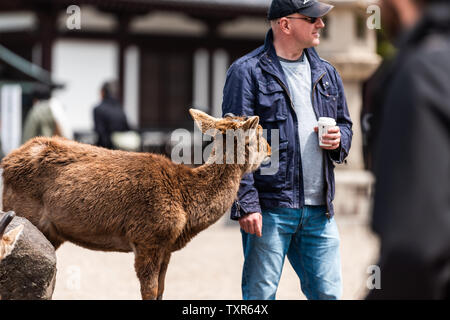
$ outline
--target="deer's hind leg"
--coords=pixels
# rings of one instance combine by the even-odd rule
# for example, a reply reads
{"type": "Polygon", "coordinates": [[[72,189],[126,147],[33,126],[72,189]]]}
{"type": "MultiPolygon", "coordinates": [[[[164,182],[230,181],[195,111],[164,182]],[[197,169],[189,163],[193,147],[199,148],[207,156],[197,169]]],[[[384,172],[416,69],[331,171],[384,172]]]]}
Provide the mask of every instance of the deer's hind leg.
{"type": "MultiPolygon", "coordinates": [[[[49,220],[47,219],[46,214],[42,215],[41,219],[38,224],[38,228],[51,243],[55,249],[56,251],[60,246],[61,244],[65,242],[65,239],[61,237],[53,223],[49,220]]],[[[42,210],[44,210],[43,207],[42,210]]]]}
{"type": "Polygon", "coordinates": [[[170,259],[171,255],[171,251],[167,251],[164,256],[161,265],[158,280],[158,289],[157,298],[158,300],[162,300],[162,295],[163,297],[165,278],[167,269],[170,259]]]}
{"type": "Polygon", "coordinates": [[[40,219],[40,211],[42,207],[41,202],[37,199],[31,198],[23,193],[18,192],[12,189],[9,185],[5,185],[3,193],[3,211],[9,211],[11,210],[15,212],[17,216],[24,217],[37,227],[40,219]]]}
{"type": "Polygon", "coordinates": [[[7,186],[5,186],[3,197],[3,206],[6,211],[12,210],[19,216],[25,218],[38,228],[51,243],[56,250],[64,241],[58,233],[54,225],[48,218],[44,207],[41,201],[30,197],[18,192],[7,186]]]}

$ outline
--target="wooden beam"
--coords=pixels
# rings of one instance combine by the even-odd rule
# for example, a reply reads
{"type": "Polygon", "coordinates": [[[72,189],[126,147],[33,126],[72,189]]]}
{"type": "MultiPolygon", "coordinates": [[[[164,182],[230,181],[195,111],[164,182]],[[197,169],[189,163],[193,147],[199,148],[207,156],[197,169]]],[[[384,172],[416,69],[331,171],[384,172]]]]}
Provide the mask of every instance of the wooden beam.
{"type": "Polygon", "coordinates": [[[41,44],[41,50],[42,54],[41,67],[51,72],[52,62],[52,54],[53,44],[56,34],[55,30],[56,30],[57,11],[50,7],[51,8],[44,8],[37,12],[38,21],[38,38],[41,44]]]}
{"type": "MultiPolygon", "coordinates": [[[[194,50],[191,48],[223,48],[233,50],[248,49],[248,52],[256,48],[264,43],[264,39],[258,40],[252,39],[216,37],[205,37],[187,36],[167,35],[145,34],[131,34],[131,33],[126,36],[126,41],[127,45],[132,45],[131,44],[143,47],[150,47],[155,51],[164,51],[168,48],[184,51],[185,50],[189,51],[194,50]]],[[[72,31],[62,31],[57,34],[57,38],[95,40],[108,40],[117,41],[118,37],[117,33],[105,32],[78,31],[74,30],[72,31]]]]}
{"type": "Polygon", "coordinates": [[[128,46],[129,26],[132,16],[125,14],[119,14],[115,17],[117,17],[118,23],[117,38],[119,46],[118,66],[119,72],[119,100],[123,108],[124,98],[124,88],[125,88],[124,84],[125,78],[125,51],[128,46]]]}

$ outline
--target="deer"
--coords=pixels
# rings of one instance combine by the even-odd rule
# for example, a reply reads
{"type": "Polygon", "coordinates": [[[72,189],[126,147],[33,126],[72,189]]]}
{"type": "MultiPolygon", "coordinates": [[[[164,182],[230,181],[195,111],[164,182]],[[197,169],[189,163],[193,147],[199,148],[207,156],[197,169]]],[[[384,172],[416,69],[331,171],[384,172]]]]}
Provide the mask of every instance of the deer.
{"type": "Polygon", "coordinates": [[[3,199],[4,210],[14,210],[17,215],[25,217],[43,233],[56,249],[66,241],[93,250],[127,252],[134,252],[135,260],[134,267],[139,281],[142,299],[162,299],[165,276],[172,252],[182,249],[196,235],[214,223],[225,214],[235,201],[242,176],[254,171],[271,156],[271,149],[263,134],[258,116],[244,117],[230,116],[223,118],[215,118],[197,109],[188,109],[195,123],[203,133],[213,138],[210,156],[204,164],[196,167],[174,162],[164,155],[111,150],[57,137],[48,138],[40,137],[32,139],[5,157],[2,162],[4,184],[3,199]],[[235,135],[231,146],[224,144],[228,131],[240,131],[246,134],[235,135]],[[236,152],[240,143],[243,147],[244,161],[224,161],[231,158],[235,159],[243,153],[236,152]]]}

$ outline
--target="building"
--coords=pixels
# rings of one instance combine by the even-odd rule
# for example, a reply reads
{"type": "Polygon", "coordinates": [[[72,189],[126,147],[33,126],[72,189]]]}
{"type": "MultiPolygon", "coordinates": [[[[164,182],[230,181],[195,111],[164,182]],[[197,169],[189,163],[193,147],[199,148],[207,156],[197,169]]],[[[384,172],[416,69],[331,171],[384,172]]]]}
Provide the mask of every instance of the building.
{"type": "Polygon", "coordinates": [[[0,138],[0,159],[11,150],[20,146],[21,140],[22,124],[25,120],[26,113],[31,109],[33,102],[33,98],[40,94],[45,94],[50,92],[55,89],[62,89],[63,85],[53,82],[49,72],[19,56],[1,45],[0,46],[0,124],[1,131],[0,138]]]}
{"type": "MultiPolygon", "coordinates": [[[[98,102],[100,85],[105,79],[118,78],[123,92],[122,100],[131,125],[143,131],[169,132],[176,128],[183,127],[192,130],[193,125],[186,109],[193,106],[217,116],[221,113],[222,92],[227,68],[234,60],[262,44],[269,25],[265,17],[271,0],[1,0],[0,5],[0,43],[25,58],[51,72],[54,79],[66,84],[66,89],[55,93],[66,106],[76,131],[92,131],[92,108],[98,102]]],[[[361,138],[359,120],[361,105],[361,84],[376,68],[380,60],[376,53],[376,33],[365,25],[370,15],[366,10],[375,1],[365,0],[329,0],[336,7],[326,18],[326,26],[318,52],[335,65],[342,75],[355,131],[352,149],[347,165],[339,167],[352,172],[352,181],[363,168],[361,138]]],[[[369,179],[361,178],[361,185],[358,192],[365,193],[369,179]]]]}

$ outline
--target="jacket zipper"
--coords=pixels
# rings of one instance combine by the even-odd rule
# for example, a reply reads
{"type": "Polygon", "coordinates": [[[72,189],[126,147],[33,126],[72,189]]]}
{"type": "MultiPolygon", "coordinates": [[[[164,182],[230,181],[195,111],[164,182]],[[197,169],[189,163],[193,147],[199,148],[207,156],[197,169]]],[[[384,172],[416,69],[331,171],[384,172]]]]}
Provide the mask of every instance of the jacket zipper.
{"type": "MultiPolygon", "coordinates": [[[[318,116],[315,108],[314,107],[314,94],[316,87],[319,82],[326,74],[326,72],[324,72],[314,84],[311,95],[312,100],[311,101],[312,105],[316,118],[316,120],[318,120],[318,116]]],[[[270,73],[277,81],[283,88],[287,94],[289,98],[291,107],[294,112],[295,112],[295,108],[293,104],[293,102],[288,90],[287,89],[283,82],[275,75],[271,73],[270,73]]],[[[329,184],[326,177],[327,190],[326,195],[326,200],[327,212],[326,214],[329,221],[330,219],[330,212],[329,214],[330,209],[328,205],[329,184]]],[[[328,163],[324,163],[325,166],[328,163]]],[[[298,127],[297,130],[298,132],[298,127]]]]}
{"type": "Polygon", "coordinates": [[[315,83],[312,90],[311,95],[311,100],[314,112],[316,116],[316,120],[318,120],[319,117],[318,116],[315,108],[314,107],[314,95],[316,87],[319,82],[326,74],[327,73],[325,73],[320,76],[320,77],[315,83]]]}
{"type": "MultiPolygon", "coordinates": [[[[327,73],[325,73],[320,76],[320,77],[315,83],[312,90],[311,96],[313,109],[316,116],[317,121],[318,120],[318,116],[315,108],[314,107],[314,95],[316,87],[319,82],[326,74],[327,73]]],[[[326,177],[327,190],[326,195],[326,201],[327,211],[326,215],[329,221],[331,218],[330,209],[328,205],[328,198],[329,188],[328,177],[326,177]]],[[[326,160],[325,162],[324,160],[324,166],[328,165],[327,164],[326,160]]]]}
{"type": "Polygon", "coordinates": [[[280,79],[274,75],[271,76],[274,76],[277,81],[283,88],[286,92],[289,98],[291,107],[295,112],[295,107],[294,107],[292,99],[289,93],[289,91],[280,79]]]}
{"type": "MultiPolygon", "coordinates": [[[[293,105],[293,101],[290,95],[289,91],[282,81],[275,75],[273,74],[271,74],[283,88],[284,89],[286,93],[289,98],[291,108],[296,117],[297,117],[295,110],[295,106],[293,105]]],[[[297,130],[296,134],[298,137],[298,119],[297,122],[297,130]]],[[[297,147],[300,148],[300,141],[299,144],[297,147]]],[[[299,204],[300,206],[300,202],[299,200],[299,204]]],[[[304,198],[303,201],[304,202],[304,198]]],[[[304,203],[302,204],[304,205],[304,203]]],[[[300,160],[301,162],[301,159],[300,160]]],[[[294,184],[295,186],[295,183],[294,184]]],[[[295,192],[294,193],[295,195],[295,192]]]]}

